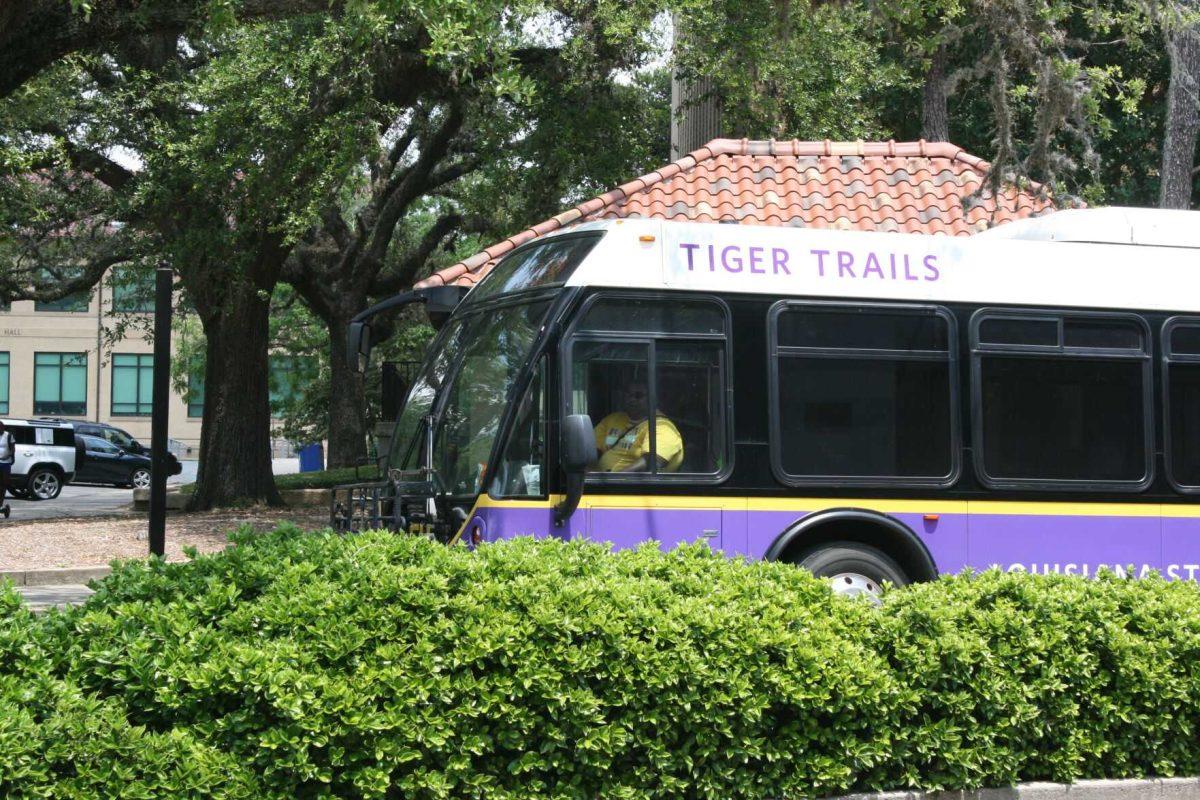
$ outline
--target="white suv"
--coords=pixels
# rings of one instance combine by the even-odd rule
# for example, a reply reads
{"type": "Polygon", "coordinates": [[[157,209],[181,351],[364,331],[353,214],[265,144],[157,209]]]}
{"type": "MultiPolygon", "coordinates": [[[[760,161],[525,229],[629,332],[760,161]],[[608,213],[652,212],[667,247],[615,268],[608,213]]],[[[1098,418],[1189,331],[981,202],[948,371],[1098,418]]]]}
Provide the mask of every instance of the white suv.
{"type": "Polygon", "coordinates": [[[38,420],[5,419],[5,429],[13,435],[15,447],[15,458],[10,477],[9,491],[16,496],[37,500],[51,500],[58,496],[63,486],[73,480],[78,460],[75,432],[71,424],[38,420]]]}

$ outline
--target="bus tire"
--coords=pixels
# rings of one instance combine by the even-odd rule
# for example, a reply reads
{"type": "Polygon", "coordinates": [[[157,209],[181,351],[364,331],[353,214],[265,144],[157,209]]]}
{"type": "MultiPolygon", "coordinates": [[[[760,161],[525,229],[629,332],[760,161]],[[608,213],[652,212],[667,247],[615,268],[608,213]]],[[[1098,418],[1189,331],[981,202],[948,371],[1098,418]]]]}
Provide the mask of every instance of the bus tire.
{"type": "Polygon", "coordinates": [[[912,581],[894,559],[874,547],[853,542],[838,541],[819,545],[800,554],[795,561],[798,565],[808,570],[816,577],[829,579],[835,594],[846,596],[864,596],[876,602],[881,598],[883,582],[902,587],[912,581]]]}

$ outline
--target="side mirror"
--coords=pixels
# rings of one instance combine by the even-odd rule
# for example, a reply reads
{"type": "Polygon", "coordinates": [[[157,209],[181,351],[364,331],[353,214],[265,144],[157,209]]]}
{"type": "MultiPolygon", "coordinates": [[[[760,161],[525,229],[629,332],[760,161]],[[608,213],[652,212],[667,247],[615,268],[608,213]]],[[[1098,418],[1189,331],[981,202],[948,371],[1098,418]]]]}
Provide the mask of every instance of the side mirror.
{"type": "Polygon", "coordinates": [[[584,414],[568,415],[564,420],[562,428],[563,465],[568,474],[584,472],[588,466],[598,461],[598,452],[595,440],[594,427],[589,416],[584,414]]]}
{"type": "Polygon", "coordinates": [[[561,448],[562,457],[561,462],[567,477],[567,491],[563,501],[555,507],[554,519],[556,526],[561,527],[577,508],[583,493],[584,477],[588,466],[598,461],[598,453],[593,426],[589,415],[576,414],[565,417],[562,425],[561,448]]]}
{"type": "Polygon", "coordinates": [[[425,305],[426,314],[431,324],[435,329],[440,330],[467,293],[470,287],[453,285],[430,288],[423,290],[426,298],[425,305]]]}
{"type": "Polygon", "coordinates": [[[366,322],[351,322],[348,327],[347,336],[347,356],[349,361],[360,373],[366,371],[371,350],[370,327],[366,322]]]}

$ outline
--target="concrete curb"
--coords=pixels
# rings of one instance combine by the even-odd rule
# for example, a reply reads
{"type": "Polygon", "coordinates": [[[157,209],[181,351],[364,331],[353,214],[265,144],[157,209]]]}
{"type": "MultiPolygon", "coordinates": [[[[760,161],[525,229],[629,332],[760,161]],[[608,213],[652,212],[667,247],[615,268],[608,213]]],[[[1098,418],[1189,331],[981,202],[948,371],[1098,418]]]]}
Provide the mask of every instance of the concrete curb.
{"type": "Polygon", "coordinates": [[[71,584],[85,584],[90,581],[102,579],[111,574],[111,568],[107,566],[79,567],[10,571],[0,571],[0,580],[7,579],[17,586],[41,586],[71,584]]]}
{"type": "Polygon", "coordinates": [[[1115,800],[1119,799],[1140,800],[1144,798],[1151,800],[1200,800],[1200,778],[1169,778],[1165,779],[1089,780],[1071,784],[1043,783],[1027,783],[1011,787],[937,792],[906,791],[852,794],[828,800],[1115,800]]]}
{"type": "MultiPolygon", "coordinates": [[[[169,510],[183,510],[187,504],[188,497],[180,492],[168,490],[166,494],[166,508],[169,510]]],[[[132,505],[135,510],[145,511],[148,510],[150,489],[133,489],[133,496],[132,505]]]]}

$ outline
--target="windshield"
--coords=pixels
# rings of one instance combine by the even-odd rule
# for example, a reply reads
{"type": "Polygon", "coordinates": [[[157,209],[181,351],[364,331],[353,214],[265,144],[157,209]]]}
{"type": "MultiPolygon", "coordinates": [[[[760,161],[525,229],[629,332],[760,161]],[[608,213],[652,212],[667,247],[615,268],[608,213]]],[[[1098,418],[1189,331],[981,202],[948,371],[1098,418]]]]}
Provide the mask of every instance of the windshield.
{"type": "Polygon", "coordinates": [[[414,385],[397,426],[391,466],[412,470],[419,462],[421,420],[434,408],[438,397],[444,395],[435,432],[433,463],[444,489],[453,495],[478,494],[483,484],[486,464],[517,375],[526,361],[549,306],[548,300],[487,310],[454,321],[438,350],[414,385]]]}
{"type": "Polygon", "coordinates": [[[423,419],[431,412],[438,393],[444,383],[451,365],[456,362],[461,351],[462,335],[465,327],[463,319],[457,319],[450,322],[443,334],[433,342],[434,354],[414,381],[394,430],[388,462],[390,468],[410,470],[418,466],[420,454],[417,445],[423,419]]]}
{"type": "Polygon", "coordinates": [[[468,296],[471,302],[478,302],[501,294],[565,283],[577,267],[601,238],[602,233],[591,235],[579,235],[553,239],[543,244],[519,250],[501,260],[468,296]]]}

